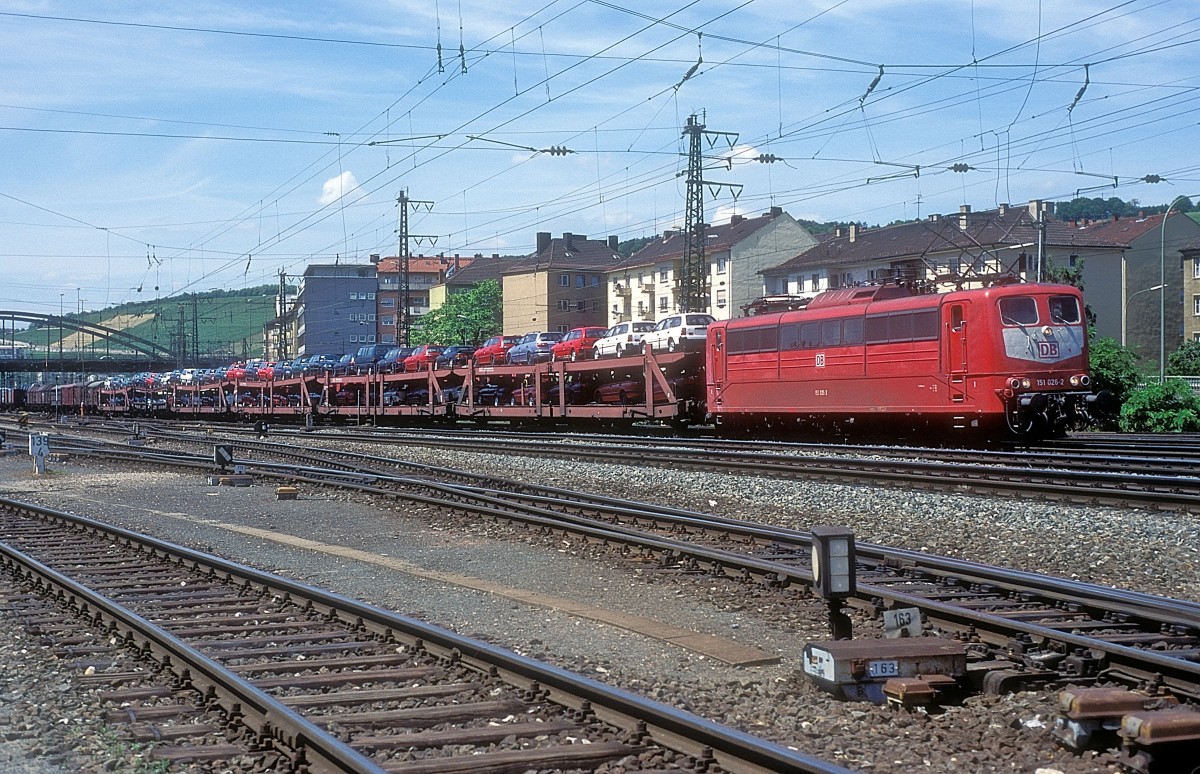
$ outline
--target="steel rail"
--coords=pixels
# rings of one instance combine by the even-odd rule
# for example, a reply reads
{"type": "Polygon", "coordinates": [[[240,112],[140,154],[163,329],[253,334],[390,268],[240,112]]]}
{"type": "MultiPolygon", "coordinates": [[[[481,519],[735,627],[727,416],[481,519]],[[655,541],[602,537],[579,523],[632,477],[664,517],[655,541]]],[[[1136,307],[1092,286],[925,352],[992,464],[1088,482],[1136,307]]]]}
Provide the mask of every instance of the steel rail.
{"type": "MultiPolygon", "coordinates": [[[[0,554],[13,564],[22,567],[71,599],[98,613],[129,636],[149,648],[161,665],[172,671],[179,680],[189,683],[204,696],[212,688],[215,696],[224,698],[226,714],[247,716],[246,725],[259,731],[267,730],[272,741],[285,745],[294,761],[307,763],[315,771],[385,774],[383,768],[214,660],[158,626],[105,596],[90,589],[0,540],[0,554]]],[[[51,515],[55,518],[85,522],[67,514],[0,498],[0,507],[33,515],[51,515]]],[[[134,541],[133,534],[92,522],[90,527],[134,541]]],[[[170,545],[159,542],[158,549],[166,551],[170,545]]]]}
{"type": "MultiPolygon", "coordinates": [[[[442,497],[412,493],[398,494],[379,483],[404,483],[463,496],[449,506],[487,516],[521,520],[544,529],[568,532],[604,543],[619,543],[640,551],[649,550],[675,561],[686,559],[711,566],[714,570],[750,573],[770,583],[812,583],[810,569],[691,542],[655,536],[637,528],[609,524],[597,525],[596,521],[539,505],[518,507],[506,499],[471,487],[396,476],[375,471],[345,470],[303,466],[302,472],[292,467],[290,477],[323,484],[333,483],[339,475],[355,478],[355,488],[441,506],[449,505],[442,497]],[[374,483],[361,483],[365,477],[374,483]]],[[[859,583],[859,598],[882,600],[892,606],[916,606],[944,625],[988,633],[992,644],[1003,645],[1016,634],[1104,653],[1123,673],[1144,681],[1157,674],[1177,692],[1200,699],[1200,664],[1098,639],[967,609],[875,584],[859,583]]],[[[1174,625],[1195,626],[1196,606],[1184,603],[1188,616],[1182,621],[1172,608],[1174,601],[1134,592],[1110,594],[1102,587],[1065,580],[1055,581],[1034,576],[1044,593],[1057,594],[1059,599],[1106,604],[1142,618],[1159,619],[1174,625]]],[[[1021,588],[1019,578],[1031,575],[1018,572],[1017,579],[998,568],[983,572],[962,560],[942,560],[955,572],[977,571],[981,581],[1021,588]]],[[[633,518],[662,519],[667,515],[640,504],[625,503],[625,513],[633,518]]],[[[289,477],[288,465],[246,460],[273,476],[289,477]]],[[[770,539],[782,538],[786,531],[742,525],[736,529],[770,539]]],[[[712,529],[715,520],[689,517],[695,527],[712,529]]],[[[888,548],[879,552],[886,561],[888,548]]],[[[904,556],[918,559],[915,551],[904,556]]],[[[719,527],[732,528],[726,520],[719,527]]],[[[806,545],[803,538],[796,545],[806,545]]]]}
{"type": "MultiPolygon", "coordinates": [[[[498,670],[512,681],[534,682],[550,691],[551,700],[576,709],[587,703],[599,719],[630,730],[644,724],[647,733],[658,743],[701,759],[709,757],[728,771],[761,774],[772,772],[806,772],[812,774],[848,774],[848,769],[593,680],[480,641],[334,593],[155,538],[76,515],[0,498],[0,506],[33,515],[42,515],[93,529],[117,539],[149,547],[157,551],[293,598],[312,601],[317,609],[331,615],[359,619],[381,630],[393,632],[458,655],[481,671],[498,670]]],[[[110,614],[131,626],[144,623],[154,630],[153,641],[181,659],[191,650],[140,617],[116,606],[110,614]]],[[[61,575],[64,589],[108,610],[108,601],[61,575]]],[[[287,721],[271,704],[293,713],[267,696],[265,720],[287,721]]],[[[205,675],[216,680],[227,670],[203,656],[205,675]]],[[[232,674],[250,699],[259,703],[257,688],[232,674]]],[[[325,737],[324,732],[301,718],[297,730],[306,732],[296,741],[309,741],[306,725],[325,737]]],[[[347,767],[333,771],[383,771],[363,757],[369,768],[347,767]]],[[[18,553],[0,543],[5,555],[18,553]]]]}

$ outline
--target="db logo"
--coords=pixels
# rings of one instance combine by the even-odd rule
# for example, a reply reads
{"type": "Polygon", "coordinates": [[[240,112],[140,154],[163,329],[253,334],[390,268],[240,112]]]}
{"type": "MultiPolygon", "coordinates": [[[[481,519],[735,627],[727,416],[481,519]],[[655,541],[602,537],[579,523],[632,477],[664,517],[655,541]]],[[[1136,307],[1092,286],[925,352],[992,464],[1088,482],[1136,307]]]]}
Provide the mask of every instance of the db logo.
{"type": "Polygon", "coordinates": [[[1042,341],[1038,343],[1038,354],[1039,358],[1057,358],[1059,355],[1059,347],[1057,341],[1042,341]]]}

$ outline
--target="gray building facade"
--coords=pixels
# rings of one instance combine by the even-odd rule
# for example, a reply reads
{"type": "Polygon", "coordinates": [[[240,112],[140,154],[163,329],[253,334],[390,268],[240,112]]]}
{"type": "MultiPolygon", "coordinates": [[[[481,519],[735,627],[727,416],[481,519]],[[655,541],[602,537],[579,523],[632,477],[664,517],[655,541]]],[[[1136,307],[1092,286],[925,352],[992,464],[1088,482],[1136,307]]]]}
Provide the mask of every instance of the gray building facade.
{"type": "Polygon", "coordinates": [[[331,265],[309,265],[303,275],[296,304],[297,355],[330,354],[351,354],[362,346],[376,343],[376,297],[378,290],[376,267],[370,264],[335,264],[331,265]]]}

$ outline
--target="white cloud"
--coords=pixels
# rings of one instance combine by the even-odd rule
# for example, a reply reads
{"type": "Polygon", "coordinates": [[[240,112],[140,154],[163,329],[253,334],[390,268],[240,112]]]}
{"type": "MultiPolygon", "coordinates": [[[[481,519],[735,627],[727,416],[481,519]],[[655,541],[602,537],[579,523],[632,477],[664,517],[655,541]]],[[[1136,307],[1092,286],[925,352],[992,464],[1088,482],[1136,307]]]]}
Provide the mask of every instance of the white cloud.
{"type": "Polygon", "coordinates": [[[341,197],[358,189],[358,183],[352,172],[346,171],[339,175],[328,180],[323,184],[322,193],[318,200],[321,205],[327,205],[337,201],[341,197]]]}

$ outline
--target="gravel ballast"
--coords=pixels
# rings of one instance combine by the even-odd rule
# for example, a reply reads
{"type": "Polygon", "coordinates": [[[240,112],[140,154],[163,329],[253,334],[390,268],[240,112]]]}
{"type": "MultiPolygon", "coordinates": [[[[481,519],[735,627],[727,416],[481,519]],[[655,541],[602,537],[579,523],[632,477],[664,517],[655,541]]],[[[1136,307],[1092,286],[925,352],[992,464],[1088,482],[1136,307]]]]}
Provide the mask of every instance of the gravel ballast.
{"type": "MultiPolygon", "coordinates": [[[[297,501],[276,501],[273,484],[241,488],[208,486],[203,475],[120,469],[96,463],[71,461],[34,478],[25,456],[0,459],[0,495],[94,517],[291,577],[437,624],[594,677],[857,769],[892,772],[1033,771],[1076,773],[1115,770],[1105,754],[1074,755],[1056,747],[1048,737],[1056,696],[1040,692],[970,697],[962,704],[930,715],[837,701],[813,687],[800,672],[804,642],[828,638],[823,611],[784,606],[767,590],[708,579],[690,579],[604,558],[564,541],[549,547],[541,537],[515,537],[481,525],[468,529],[428,507],[304,487],[297,501]],[[361,562],[238,534],[222,524],[264,529],[396,558],[432,571],[450,572],[609,607],[761,648],[780,657],[778,666],[735,668],[623,629],[361,562]]],[[[1200,599],[1200,536],[1190,516],[852,486],[804,483],[622,466],[583,464],[390,446],[387,453],[407,459],[553,484],[806,529],[818,524],[848,524],[860,541],[879,542],[1185,598],[1200,599]]],[[[11,623],[0,636],[5,678],[39,669],[12,654],[31,645],[11,623]]],[[[72,720],[74,734],[104,734],[96,717],[72,720]]],[[[6,681],[4,689],[15,702],[47,702],[6,681]]],[[[874,636],[874,623],[856,618],[856,634],[874,636]]],[[[0,764],[9,745],[22,754],[20,734],[0,749],[0,764]]]]}

